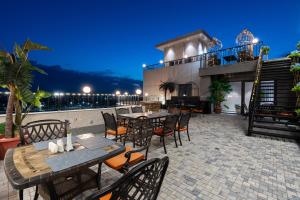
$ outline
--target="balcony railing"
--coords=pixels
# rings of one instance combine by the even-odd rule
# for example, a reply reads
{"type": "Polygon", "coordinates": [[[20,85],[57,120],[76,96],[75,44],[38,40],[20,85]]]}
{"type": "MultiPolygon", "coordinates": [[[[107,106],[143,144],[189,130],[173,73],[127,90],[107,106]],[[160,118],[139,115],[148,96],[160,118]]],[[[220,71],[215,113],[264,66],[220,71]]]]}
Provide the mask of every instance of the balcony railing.
{"type": "Polygon", "coordinates": [[[199,55],[179,59],[165,62],[146,66],[143,70],[153,70],[153,69],[165,67],[178,65],[188,63],[199,62],[199,67],[201,68],[205,68],[213,66],[232,64],[239,62],[243,62],[248,61],[257,60],[259,55],[259,51],[263,43],[264,42],[257,42],[259,43],[242,45],[233,47],[210,52],[199,55]]]}
{"type": "MultiPolygon", "coordinates": [[[[48,98],[46,98],[41,100],[42,105],[40,108],[36,108],[31,111],[32,112],[58,111],[65,110],[91,109],[96,108],[104,108],[120,106],[129,105],[138,105],[143,98],[142,96],[134,95],[121,95],[117,96],[114,94],[94,94],[72,93],[55,93],[48,98]]],[[[8,92],[0,92],[0,114],[4,114],[6,109],[7,102],[9,94],[8,92]]]]}

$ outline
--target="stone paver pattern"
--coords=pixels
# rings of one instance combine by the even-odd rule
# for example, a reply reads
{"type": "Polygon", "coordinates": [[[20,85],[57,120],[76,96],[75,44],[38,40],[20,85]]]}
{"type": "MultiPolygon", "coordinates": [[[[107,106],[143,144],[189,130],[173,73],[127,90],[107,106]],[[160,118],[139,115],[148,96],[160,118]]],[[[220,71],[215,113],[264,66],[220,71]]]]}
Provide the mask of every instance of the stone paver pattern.
{"type": "MultiPolygon", "coordinates": [[[[247,121],[240,116],[230,115],[206,115],[202,116],[193,117],[190,122],[190,131],[191,141],[189,142],[185,133],[182,133],[183,146],[176,148],[173,137],[169,137],[167,147],[170,164],[158,199],[163,200],[188,199],[204,199],[219,200],[223,199],[234,200],[238,200],[242,199],[249,200],[255,199],[264,200],[293,200],[300,199],[300,146],[293,140],[256,136],[249,137],[245,136],[247,125],[247,121]]],[[[0,165],[0,199],[18,199],[17,191],[13,190],[7,180],[3,168],[3,163],[1,160],[0,165]]],[[[118,172],[112,170],[103,165],[102,186],[111,184],[121,176],[118,172]]],[[[153,136],[149,157],[161,157],[165,156],[158,137],[153,136]]],[[[24,191],[25,199],[33,199],[35,189],[31,188],[24,191]]],[[[83,199],[94,191],[88,191],[75,199],[83,199]]]]}

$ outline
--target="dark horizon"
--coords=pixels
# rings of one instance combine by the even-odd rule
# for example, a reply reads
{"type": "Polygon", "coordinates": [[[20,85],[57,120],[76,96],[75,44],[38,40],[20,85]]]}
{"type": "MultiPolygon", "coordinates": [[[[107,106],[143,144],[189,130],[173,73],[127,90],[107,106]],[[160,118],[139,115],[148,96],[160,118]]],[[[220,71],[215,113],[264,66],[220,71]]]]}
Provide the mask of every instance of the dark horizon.
{"type": "Polygon", "coordinates": [[[247,28],[258,38],[271,47],[270,58],[281,57],[287,54],[295,48],[297,42],[300,38],[300,17],[298,13],[300,9],[300,1],[292,0],[281,2],[263,2],[256,0],[246,5],[237,0],[227,1],[219,1],[218,3],[202,2],[190,0],[182,1],[177,0],[171,1],[167,0],[162,2],[157,0],[150,1],[139,1],[135,0],[125,1],[118,0],[102,1],[91,0],[87,1],[76,1],[71,4],[67,1],[45,1],[41,2],[37,0],[23,1],[14,0],[2,2],[3,8],[0,14],[3,28],[0,40],[0,49],[10,50],[15,42],[22,43],[28,38],[35,42],[41,43],[54,50],[47,52],[34,52],[30,55],[31,59],[45,65],[59,65],[66,69],[84,72],[107,72],[114,76],[126,77],[142,81],[142,64],[153,64],[162,59],[163,53],[154,48],[156,44],[199,29],[205,30],[208,34],[221,40],[224,48],[235,46],[235,38],[243,28],[247,28]]]}

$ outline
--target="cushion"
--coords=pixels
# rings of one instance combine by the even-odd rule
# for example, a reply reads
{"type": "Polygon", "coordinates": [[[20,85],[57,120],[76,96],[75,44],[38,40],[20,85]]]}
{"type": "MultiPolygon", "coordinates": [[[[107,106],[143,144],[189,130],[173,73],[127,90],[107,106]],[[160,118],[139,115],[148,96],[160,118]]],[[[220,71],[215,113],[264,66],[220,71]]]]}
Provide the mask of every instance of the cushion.
{"type": "Polygon", "coordinates": [[[186,131],[187,129],[188,128],[184,127],[181,128],[177,126],[176,129],[178,131],[186,131]]]}
{"type": "MultiPolygon", "coordinates": [[[[127,160],[126,156],[125,158],[125,153],[132,150],[132,147],[128,146],[124,147],[126,148],[125,152],[122,153],[112,158],[106,160],[105,163],[105,164],[114,169],[117,170],[121,169],[123,167],[127,160]]],[[[138,153],[132,153],[130,159],[129,163],[133,165],[143,160],[144,159],[144,155],[142,153],[136,152],[138,153]]]]}
{"type": "Polygon", "coordinates": [[[173,131],[170,131],[166,133],[164,133],[163,128],[159,127],[154,129],[154,134],[160,136],[166,135],[166,136],[174,134],[173,133],[173,131]]]}
{"type": "Polygon", "coordinates": [[[98,199],[101,200],[110,200],[110,199],[112,195],[113,194],[109,193],[104,196],[98,199]]]}
{"type": "MultiPolygon", "coordinates": [[[[127,127],[119,126],[117,130],[118,130],[118,135],[122,135],[126,134],[127,129],[125,128],[127,127]]],[[[108,131],[107,129],[107,134],[114,135],[116,135],[116,131],[109,129],[108,131]]]]}

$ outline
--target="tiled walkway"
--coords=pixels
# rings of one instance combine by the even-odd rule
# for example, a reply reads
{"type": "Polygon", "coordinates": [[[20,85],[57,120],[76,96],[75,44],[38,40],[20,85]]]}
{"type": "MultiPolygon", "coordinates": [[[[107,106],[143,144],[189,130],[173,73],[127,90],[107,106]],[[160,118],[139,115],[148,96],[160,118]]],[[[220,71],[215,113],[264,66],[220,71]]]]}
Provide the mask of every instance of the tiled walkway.
{"type": "MultiPolygon", "coordinates": [[[[184,137],[183,145],[176,149],[171,136],[169,139],[167,147],[170,164],[158,199],[166,200],[187,199],[213,199],[217,200],[224,199],[269,199],[294,199],[292,200],[300,199],[300,147],[293,140],[276,139],[260,137],[249,137],[245,136],[246,125],[247,121],[238,116],[222,115],[207,115],[205,116],[192,118],[190,128],[192,142],[188,142],[186,137],[184,137]]],[[[3,169],[3,164],[1,161],[0,166],[0,199],[17,199],[17,192],[12,190],[6,179],[3,169]]],[[[153,137],[152,146],[150,153],[150,157],[164,157],[163,150],[160,145],[158,137],[153,137]]],[[[103,178],[103,185],[111,183],[120,175],[116,172],[105,167],[103,178]]],[[[32,190],[25,190],[25,199],[30,199],[34,194],[32,190]]],[[[77,199],[84,198],[86,194],[77,199]]]]}

